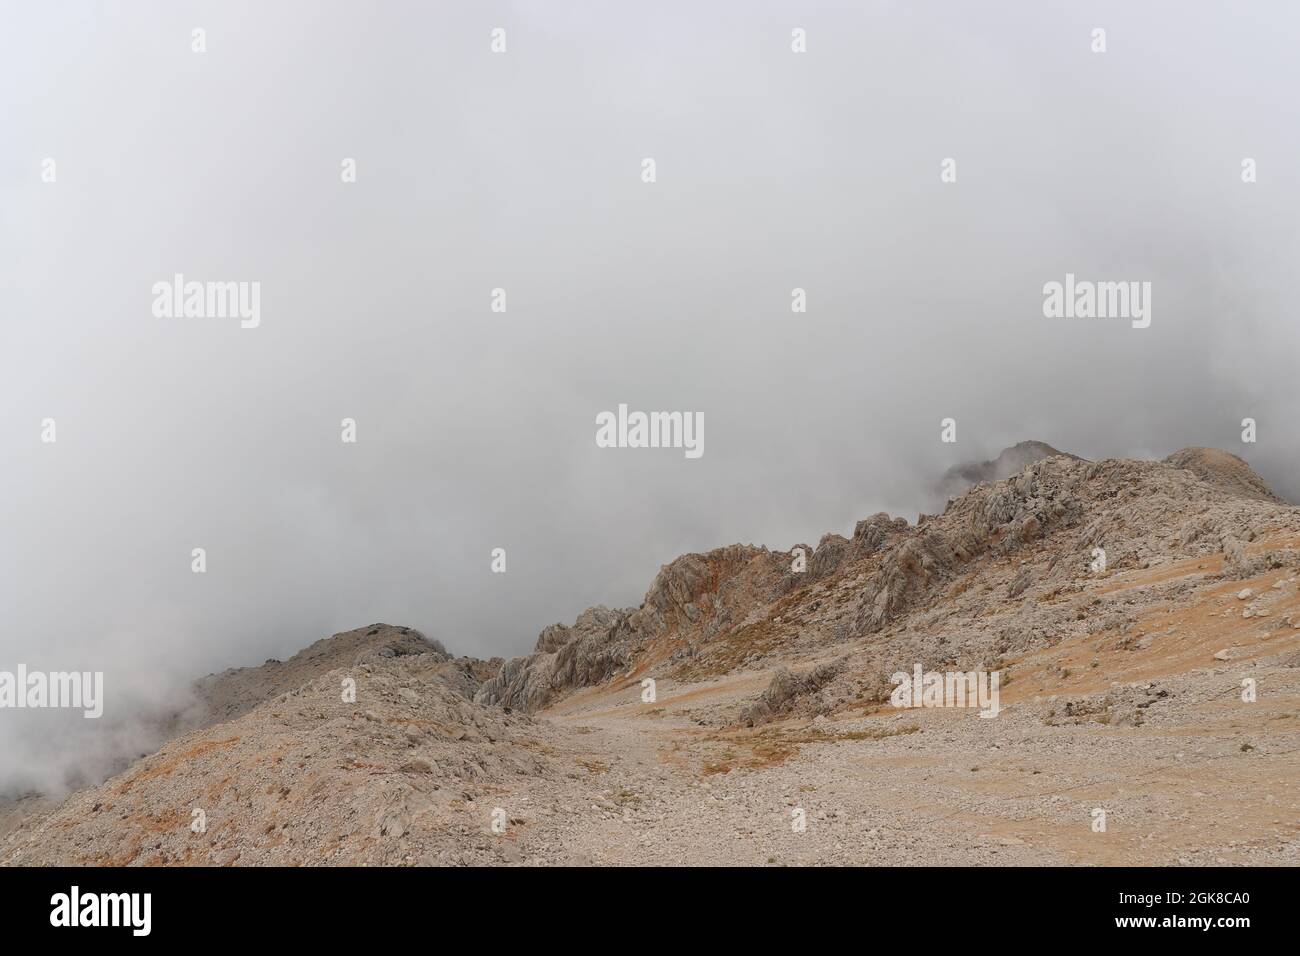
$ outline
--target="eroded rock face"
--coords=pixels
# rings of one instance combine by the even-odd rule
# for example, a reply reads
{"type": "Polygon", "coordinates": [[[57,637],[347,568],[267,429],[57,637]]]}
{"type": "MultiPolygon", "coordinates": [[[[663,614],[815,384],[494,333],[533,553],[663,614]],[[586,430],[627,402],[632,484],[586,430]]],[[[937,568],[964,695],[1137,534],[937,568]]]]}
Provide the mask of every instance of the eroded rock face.
{"type": "Polygon", "coordinates": [[[832,574],[852,555],[852,542],[838,534],[829,533],[824,535],[813,552],[808,571],[811,580],[820,580],[832,574]]]}
{"type": "Polygon", "coordinates": [[[477,702],[533,712],[549,703],[556,694],[567,689],[601,682],[629,664],[634,646],[638,646],[628,622],[635,612],[598,606],[582,613],[573,626],[551,625],[541,632],[533,655],[507,660],[497,676],[483,683],[475,697],[477,702]]]}

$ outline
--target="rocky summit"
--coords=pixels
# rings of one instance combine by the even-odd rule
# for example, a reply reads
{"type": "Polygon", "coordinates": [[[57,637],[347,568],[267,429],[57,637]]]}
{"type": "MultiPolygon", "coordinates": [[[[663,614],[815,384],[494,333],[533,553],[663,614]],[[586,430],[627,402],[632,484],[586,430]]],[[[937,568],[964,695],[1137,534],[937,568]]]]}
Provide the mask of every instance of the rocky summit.
{"type": "Polygon", "coordinates": [[[1276,496],[1242,459],[1214,449],[1186,448],[1161,461],[1085,460],[1028,442],[988,462],[950,471],[943,484],[960,487],[943,512],[913,523],[881,513],[859,520],[849,537],[833,533],[783,551],[742,544],[679,557],[662,567],[638,608],[596,607],[542,630],[530,655],[501,662],[458,657],[413,629],[376,624],[323,639],[286,661],[227,671],[196,682],[196,708],[177,716],[167,742],[108,779],[58,800],[31,795],[0,811],[0,864],[378,864],[1300,864],[1300,510],[1276,496]],[[975,686],[1000,696],[995,713],[973,706],[975,686]]]}

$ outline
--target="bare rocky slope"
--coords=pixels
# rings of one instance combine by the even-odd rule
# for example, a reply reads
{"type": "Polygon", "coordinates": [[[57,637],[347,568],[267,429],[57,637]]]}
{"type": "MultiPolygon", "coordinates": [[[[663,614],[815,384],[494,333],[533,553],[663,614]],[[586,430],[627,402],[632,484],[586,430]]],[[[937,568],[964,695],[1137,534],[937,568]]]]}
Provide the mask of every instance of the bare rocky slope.
{"type": "Polygon", "coordinates": [[[458,658],[409,629],[375,625],[321,640],[289,660],[217,674],[196,685],[202,706],[182,719],[178,737],[103,784],[77,792],[61,805],[0,822],[0,863],[218,864],[669,863],[1300,863],[1300,510],[1278,499],[1240,458],[1213,449],[1185,449],[1160,462],[1040,457],[1003,480],[980,482],[916,525],[881,513],[859,521],[850,538],[834,534],[784,552],[740,544],[678,558],[661,569],[639,608],[589,608],[572,624],[546,627],[530,655],[503,662],[458,658]],[[924,669],[1000,672],[1002,712],[992,721],[964,708],[903,710],[890,706],[891,673],[924,669]]]}
{"type": "MultiPolygon", "coordinates": [[[[684,678],[721,673],[799,651],[814,653],[853,647],[852,664],[817,682],[820,704],[842,703],[888,689],[888,676],[915,661],[969,668],[998,666],[1008,654],[1039,648],[1121,621],[1085,613],[1061,614],[1058,606],[1070,595],[1088,595],[1095,583],[1093,548],[1105,548],[1107,572],[1149,568],[1182,557],[1226,554],[1229,575],[1243,576],[1271,562],[1282,568],[1297,564],[1294,547],[1247,559],[1243,543],[1256,540],[1261,517],[1295,526],[1296,510],[1275,498],[1242,460],[1211,449],[1187,449],[1159,463],[1116,460],[1091,463],[1063,455],[1037,461],[1009,480],[979,484],[937,516],[925,516],[916,526],[881,513],[858,522],[851,539],[827,533],[815,548],[797,545],[809,555],[806,571],[796,572],[793,554],[737,544],[702,555],[684,555],[662,569],[638,609],[589,608],[571,628],[556,624],[542,632],[533,655],[508,662],[476,695],[477,700],[535,711],[570,689],[598,683],[616,674],[665,674],[684,678]]],[[[1081,610],[1095,606],[1089,598],[1072,602],[1081,610]]]]}

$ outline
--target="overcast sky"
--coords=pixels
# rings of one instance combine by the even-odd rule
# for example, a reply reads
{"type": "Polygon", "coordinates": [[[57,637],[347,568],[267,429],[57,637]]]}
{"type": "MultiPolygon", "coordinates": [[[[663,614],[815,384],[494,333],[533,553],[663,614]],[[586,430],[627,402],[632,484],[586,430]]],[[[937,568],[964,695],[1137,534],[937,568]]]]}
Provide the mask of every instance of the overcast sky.
{"type": "MultiPolygon", "coordinates": [[[[663,562],[739,540],[786,549],[882,509],[914,519],[941,471],[1031,437],[1088,457],[1159,456],[1193,443],[1240,453],[1295,501],[1300,319],[1295,308],[1300,219],[1300,75],[1293,52],[1300,11],[1281,3],[810,2],[238,3],[4,3],[0,54],[0,667],[108,670],[107,716],[162,700],[198,673],[290,654],[323,635],[378,621],[416,626],[457,652],[487,657],[527,652],[542,627],[597,603],[635,606],[663,562]],[[619,405],[704,413],[706,453],[595,447],[595,416],[619,405]],[[1152,323],[1043,317],[1044,282],[1081,278],[1152,283],[1152,323]],[[236,318],[155,318],[152,285],[179,272],[189,280],[261,282],[260,326],[244,330],[236,318]],[[939,421],[957,418],[958,443],[941,444],[939,421]],[[1258,420],[1258,444],[1241,444],[1241,419],[1258,420]],[[357,420],[357,443],[339,440],[344,417],[357,420]],[[207,573],[191,573],[194,547],[207,549],[207,573]],[[495,547],[507,549],[507,573],[490,572],[495,547]],[[490,311],[492,289],[506,289],[507,312],[490,311]],[[806,289],[807,313],[791,312],[793,288],[806,289]],[[1242,159],[1256,160],[1258,182],[1242,183],[1242,159]],[[57,442],[41,443],[44,418],[57,420],[57,442]],[[792,52],[792,29],[806,29],[807,53],[792,52]],[[956,159],[957,182],[940,182],[946,157],[956,159]],[[506,53],[490,51],[495,27],[506,30],[506,53]],[[192,52],[192,29],[206,30],[206,53],[192,52]],[[1095,27],[1106,29],[1106,53],[1091,52],[1095,27]],[[356,159],[357,182],[340,181],[346,157],[356,159]],[[657,181],[642,182],[642,159],[655,159],[657,181]]],[[[43,714],[0,714],[0,787],[53,760],[43,714]]]]}

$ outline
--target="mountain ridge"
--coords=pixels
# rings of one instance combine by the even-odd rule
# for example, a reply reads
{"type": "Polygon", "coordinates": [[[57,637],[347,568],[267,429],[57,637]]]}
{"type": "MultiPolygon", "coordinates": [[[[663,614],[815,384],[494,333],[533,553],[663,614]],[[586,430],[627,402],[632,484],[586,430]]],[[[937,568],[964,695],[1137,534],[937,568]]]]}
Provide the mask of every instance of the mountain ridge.
{"type": "MultiPolygon", "coordinates": [[[[851,537],[832,534],[788,552],[741,544],[680,556],[662,567],[637,608],[590,607],[573,622],[543,628],[532,653],[501,662],[455,657],[413,629],[374,624],[320,640],[289,659],[208,676],[196,684],[201,706],[178,736],[111,779],[0,828],[0,863],[333,863],[398,864],[739,861],[751,858],[691,816],[699,794],[720,787],[732,802],[726,817],[737,829],[753,828],[754,812],[811,784],[856,815],[928,826],[927,836],[882,841],[856,830],[793,845],[774,828],[752,849],[793,860],[850,862],[866,851],[901,864],[926,851],[976,860],[988,846],[890,792],[889,777],[854,768],[887,766],[917,794],[925,793],[926,765],[973,774],[967,754],[1011,733],[1057,787],[1086,769],[1120,803],[1134,760],[1175,761],[1169,731],[1191,734],[1208,759],[1231,760],[1237,774],[1264,773],[1259,803],[1234,812],[1265,817],[1296,778],[1300,734],[1277,718],[1300,702],[1300,510],[1281,501],[1236,455],[1191,447],[1160,461],[1039,457],[1011,477],[976,484],[915,524],[881,513],[858,521],[851,537]],[[1004,711],[994,722],[950,711],[895,711],[889,704],[890,674],[916,666],[1002,673],[1004,711]],[[1252,728],[1250,748],[1210,716],[1243,674],[1266,685],[1268,704],[1234,713],[1235,726],[1252,728]],[[204,833],[190,829],[195,809],[208,821],[204,833]]],[[[1104,862],[1107,848],[1068,837],[1031,839],[995,794],[963,785],[953,794],[993,831],[1021,833],[998,850],[1014,862],[1104,862]]],[[[1265,862],[1295,862],[1300,852],[1294,830],[1250,852],[1265,862]]],[[[1194,857],[1202,851],[1174,816],[1149,824],[1194,857]]],[[[1171,806],[1182,804],[1175,777],[1160,786],[1171,806]]],[[[1129,847],[1144,860],[1162,861],[1157,847],[1129,847]]],[[[1033,806],[1034,819],[1054,814],[1051,801],[1033,806]]],[[[1216,856],[1235,853],[1224,840],[1205,849],[1216,856]]],[[[1008,795],[1030,785],[1013,774],[1008,795]]]]}

